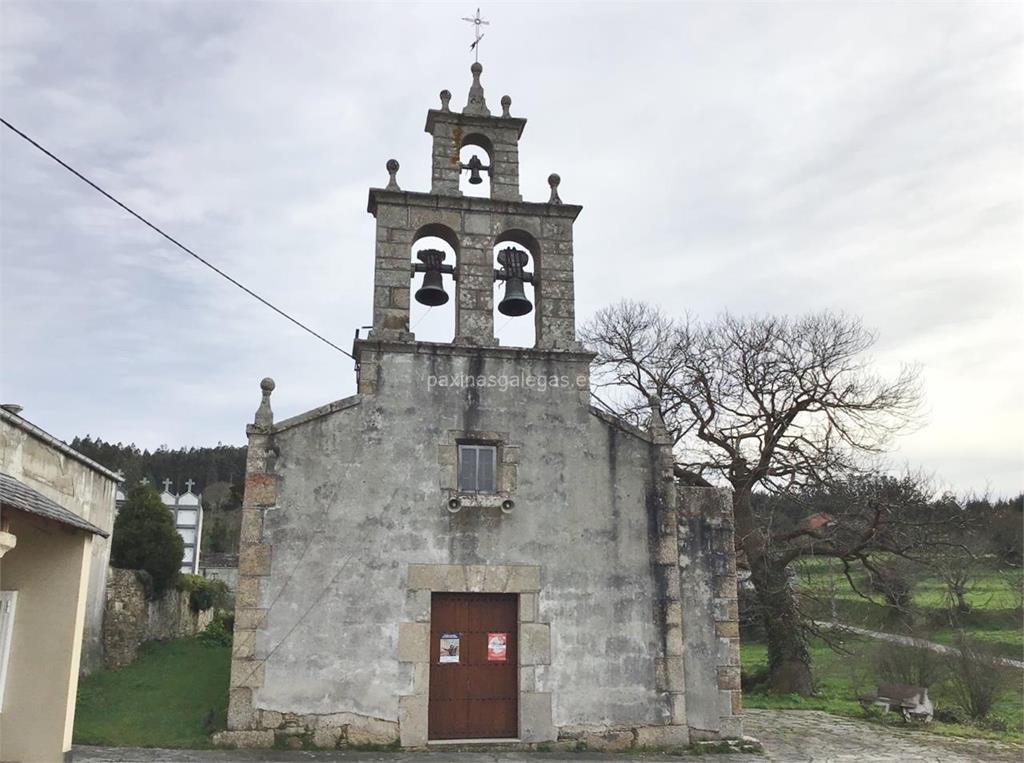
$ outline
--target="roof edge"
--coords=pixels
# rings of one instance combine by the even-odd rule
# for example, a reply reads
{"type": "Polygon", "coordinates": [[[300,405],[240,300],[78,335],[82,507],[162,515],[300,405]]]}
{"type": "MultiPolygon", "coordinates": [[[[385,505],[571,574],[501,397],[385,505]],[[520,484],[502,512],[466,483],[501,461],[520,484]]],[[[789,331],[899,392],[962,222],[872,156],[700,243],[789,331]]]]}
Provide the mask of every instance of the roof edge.
{"type": "Polygon", "coordinates": [[[619,429],[626,433],[630,434],[648,444],[656,444],[655,440],[650,434],[618,417],[600,409],[590,404],[589,409],[591,414],[605,422],[606,424],[619,429]]]}
{"type": "Polygon", "coordinates": [[[0,419],[30,434],[66,455],[119,484],[123,482],[122,477],[74,449],[68,444],[28,421],[19,415],[15,415],[0,408],[0,419]]]}
{"type": "Polygon", "coordinates": [[[270,430],[275,434],[304,424],[314,420],[361,404],[363,398],[359,393],[327,404],[303,413],[275,423],[270,430]]]}
{"type": "Polygon", "coordinates": [[[50,522],[55,522],[74,529],[109,538],[111,533],[101,528],[53,500],[21,481],[4,472],[0,472],[2,477],[0,491],[0,503],[5,510],[20,512],[50,522]]]}

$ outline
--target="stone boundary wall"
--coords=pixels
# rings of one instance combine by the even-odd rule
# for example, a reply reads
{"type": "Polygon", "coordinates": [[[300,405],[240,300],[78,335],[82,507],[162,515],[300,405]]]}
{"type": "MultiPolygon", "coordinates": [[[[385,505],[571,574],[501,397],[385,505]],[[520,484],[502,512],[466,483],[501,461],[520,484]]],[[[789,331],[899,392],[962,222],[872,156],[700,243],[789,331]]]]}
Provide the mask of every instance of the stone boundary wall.
{"type": "Polygon", "coordinates": [[[689,487],[678,486],[678,547],[684,632],[687,721],[692,739],[742,737],[739,619],[731,490],[721,488],[689,487]]]}
{"type": "Polygon", "coordinates": [[[108,669],[115,669],[131,664],[137,657],[140,646],[148,641],[190,637],[207,628],[213,617],[213,609],[195,614],[189,607],[189,593],[172,589],[156,600],[147,602],[143,584],[139,581],[135,571],[110,567],[107,578],[107,594],[103,627],[104,666],[108,669]]]}

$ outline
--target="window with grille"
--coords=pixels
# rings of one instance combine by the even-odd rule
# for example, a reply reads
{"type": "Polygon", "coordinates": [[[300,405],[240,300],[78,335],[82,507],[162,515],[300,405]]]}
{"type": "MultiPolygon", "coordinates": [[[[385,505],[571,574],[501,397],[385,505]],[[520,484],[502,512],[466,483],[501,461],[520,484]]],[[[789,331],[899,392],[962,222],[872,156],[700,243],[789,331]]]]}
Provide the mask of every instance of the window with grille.
{"type": "Polygon", "coordinates": [[[482,445],[460,444],[458,448],[459,463],[458,468],[458,483],[460,492],[496,493],[496,467],[497,447],[493,445],[482,445]]]}

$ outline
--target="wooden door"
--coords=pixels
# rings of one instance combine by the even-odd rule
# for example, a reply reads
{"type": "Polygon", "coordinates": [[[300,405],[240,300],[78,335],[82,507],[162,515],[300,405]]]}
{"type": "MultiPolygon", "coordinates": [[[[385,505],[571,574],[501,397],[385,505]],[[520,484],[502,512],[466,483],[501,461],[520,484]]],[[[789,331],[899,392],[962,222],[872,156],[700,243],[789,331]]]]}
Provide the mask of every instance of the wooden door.
{"type": "Polygon", "coordinates": [[[428,739],[513,738],[518,737],[518,679],[517,596],[502,594],[436,594],[432,596],[428,725],[428,739]],[[457,662],[450,653],[454,642],[458,649],[457,662]],[[505,648],[503,658],[501,654],[502,636],[505,648]],[[442,638],[447,649],[442,655],[442,638]]]}

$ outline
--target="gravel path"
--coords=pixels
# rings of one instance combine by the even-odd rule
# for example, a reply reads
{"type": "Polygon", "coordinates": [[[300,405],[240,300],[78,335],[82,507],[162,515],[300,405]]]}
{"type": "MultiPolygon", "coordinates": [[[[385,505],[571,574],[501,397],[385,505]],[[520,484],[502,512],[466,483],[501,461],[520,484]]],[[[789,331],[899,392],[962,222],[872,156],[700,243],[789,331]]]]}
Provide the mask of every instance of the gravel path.
{"type": "MultiPolygon", "coordinates": [[[[822,629],[853,633],[873,639],[931,651],[937,654],[952,656],[960,656],[960,650],[954,647],[944,645],[922,639],[901,635],[876,631],[832,621],[814,621],[815,625],[822,629]]],[[[1024,661],[1001,657],[994,657],[991,661],[1002,666],[1024,669],[1024,661]]]]}

